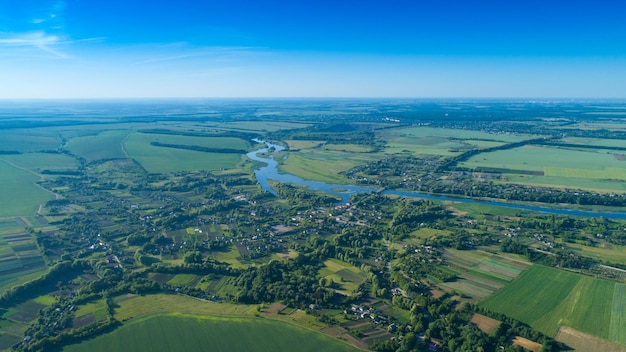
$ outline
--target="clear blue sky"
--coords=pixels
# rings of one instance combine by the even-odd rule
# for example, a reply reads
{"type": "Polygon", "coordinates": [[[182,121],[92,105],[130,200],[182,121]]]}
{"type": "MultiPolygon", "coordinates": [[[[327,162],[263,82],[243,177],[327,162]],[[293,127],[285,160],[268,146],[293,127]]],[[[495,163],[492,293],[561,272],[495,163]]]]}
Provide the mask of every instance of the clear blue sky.
{"type": "Polygon", "coordinates": [[[619,0],[570,1],[532,0],[445,0],[415,1],[291,0],[287,1],[215,0],[198,1],[128,0],[0,0],[0,98],[267,97],[593,97],[626,98],[626,2],[619,0]]]}

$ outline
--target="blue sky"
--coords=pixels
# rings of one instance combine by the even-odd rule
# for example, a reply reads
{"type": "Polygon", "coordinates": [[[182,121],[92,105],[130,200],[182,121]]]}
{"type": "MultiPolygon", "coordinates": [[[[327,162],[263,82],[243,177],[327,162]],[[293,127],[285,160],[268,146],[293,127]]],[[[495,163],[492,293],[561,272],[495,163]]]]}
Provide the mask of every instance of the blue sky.
{"type": "Polygon", "coordinates": [[[103,1],[79,0],[0,0],[0,98],[129,98],[152,97],[557,97],[626,98],[626,5],[617,0],[573,1],[408,0],[262,1],[233,0],[212,1],[115,0],[103,1]]]}

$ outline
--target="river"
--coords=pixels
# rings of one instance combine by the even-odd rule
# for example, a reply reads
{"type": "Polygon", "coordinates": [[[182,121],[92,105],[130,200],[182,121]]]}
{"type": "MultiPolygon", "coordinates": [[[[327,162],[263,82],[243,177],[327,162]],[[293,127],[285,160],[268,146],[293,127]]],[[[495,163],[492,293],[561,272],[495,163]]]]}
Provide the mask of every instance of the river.
{"type": "MultiPolygon", "coordinates": [[[[276,151],[285,150],[282,146],[255,139],[254,141],[260,143],[265,143],[266,147],[247,153],[247,157],[253,160],[268,164],[254,171],[257,180],[263,189],[277,196],[276,191],[272,189],[268,183],[268,180],[272,180],[304,186],[312,190],[319,191],[341,197],[341,203],[347,203],[353,194],[366,193],[370,193],[378,190],[374,188],[354,185],[331,184],[319,181],[306,180],[300,177],[291,174],[279,173],[277,168],[278,162],[273,159],[273,154],[268,158],[261,157],[257,154],[264,154],[269,152],[272,148],[276,151]]],[[[602,217],[612,219],[626,219],[626,213],[622,212],[600,212],[561,208],[554,208],[522,204],[491,200],[483,200],[468,198],[459,198],[432,194],[414,191],[385,190],[381,193],[392,195],[425,199],[440,201],[446,201],[464,203],[476,203],[547,214],[564,215],[586,217],[602,217]]]]}

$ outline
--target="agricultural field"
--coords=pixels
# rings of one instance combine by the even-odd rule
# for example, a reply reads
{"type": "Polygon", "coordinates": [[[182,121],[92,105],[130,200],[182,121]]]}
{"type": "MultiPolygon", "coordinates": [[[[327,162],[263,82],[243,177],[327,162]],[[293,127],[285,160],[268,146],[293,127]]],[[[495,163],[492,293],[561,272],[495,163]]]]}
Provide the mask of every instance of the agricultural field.
{"type": "Polygon", "coordinates": [[[449,290],[454,290],[470,296],[473,299],[481,299],[486,297],[501,289],[511,282],[531,265],[526,262],[514,259],[477,250],[475,251],[463,251],[452,249],[447,249],[444,256],[448,269],[460,278],[451,282],[445,282],[438,285],[449,290]]]}
{"type": "Polygon", "coordinates": [[[256,318],[218,317],[170,313],[149,316],[130,321],[112,332],[75,346],[68,346],[62,351],[109,351],[113,350],[136,351],[186,351],[199,350],[222,351],[287,351],[298,345],[298,351],[357,351],[354,347],[318,333],[279,321],[256,318]]]}
{"type": "Polygon", "coordinates": [[[477,154],[458,165],[470,169],[496,170],[504,174],[507,182],[577,188],[608,191],[613,190],[623,191],[626,178],[626,163],[615,156],[624,152],[599,149],[578,149],[541,146],[525,146],[517,148],[477,154]],[[579,160],[586,160],[582,165],[579,160]]]}
{"type": "Polygon", "coordinates": [[[180,171],[217,170],[224,168],[235,168],[245,156],[238,153],[216,153],[151,145],[152,142],[209,148],[247,149],[248,145],[245,141],[235,138],[209,137],[192,137],[177,135],[165,135],[141,133],[136,132],[129,136],[125,143],[125,148],[130,157],[136,160],[150,173],[168,173],[180,171]]]}
{"type": "Polygon", "coordinates": [[[46,150],[57,150],[61,144],[61,140],[57,133],[48,129],[40,128],[34,129],[18,129],[0,130],[0,151],[15,151],[24,153],[45,151],[46,150]]]}
{"type": "Polygon", "coordinates": [[[409,153],[417,155],[436,155],[447,156],[456,155],[465,150],[477,147],[484,147],[501,145],[505,143],[517,142],[534,137],[530,136],[507,134],[495,134],[477,131],[461,130],[441,128],[423,127],[409,127],[396,129],[384,130],[379,133],[382,138],[387,141],[387,145],[385,149],[385,154],[404,153],[409,153]]]}
{"type": "Polygon", "coordinates": [[[497,312],[505,314],[522,321],[550,336],[555,336],[562,325],[568,326],[589,334],[616,342],[626,344],[624,337],[620,330],[623,326],[621,320],[624,315],[624,305],[626,301],[626,295],[621,294],[623,285],[611,281],[594,278],[554,268],[535,265],[523,273],[519,278],[498,292],[482,301],[480,305],[497,312]]]}
{"type": "Polygon", "coordinates": [[[116,159],[128,157],[123,148],[123,144],[126,137],[133,132],[126,130],[107,130],[94,135],[76,137],[69,140],[66,147],[72,153],[83,158],[89,162],[104,159],[116,159]]]}
{"type": "MultiPolygon", "coordinates": [[[[278,158],[279,164],[279,171],[296,175],[305,179],[340,184],[349,184],[354,182],[341,174],[341,173],[361,164],[365,163],[373,159],[372,155],[365,153],[356,153],[331,150],[322,150],[317,148],[302,150],[294,153],[290,153],[284,158],[278,158]]],[[[279,153],[277,156],[283,155],[279,153]]]]}
{"type": "MultiPolygon", "coordinates": [[[[3,159],[22,168],[30,170],[39,173],[46,170],[57,171],[76,170],[78,167],[78,162],[73,158],[64,154],[42,153],[23,153],[25,154],[7,155],[2,156],[3,159]]],[[[51,177],[48,175],[44,175],[44,177],[51,177]]]]}
{"type": "Polygon", "coordinates": [[[324,262],[324,267],[320,271],[319,276],[327,281],[327,282],[332,288],[334,284],[337,286],[336,291],[344,295],[349,295],[357,291],[359,285],[365,281],[366,276],[360,269],[356,267],[336,259],[329,259],[324,262]]]}
{"type": "Polygon", "coordinates": [[[0,217],[21,216],[33,215],[37,212],[39,205],[54,198],[53,194],[39,187],[35,184],[40,178],[36,174],[19,168],[9,163],[0,156],[0,193],[4,201],[0,202],[0,217]]]}

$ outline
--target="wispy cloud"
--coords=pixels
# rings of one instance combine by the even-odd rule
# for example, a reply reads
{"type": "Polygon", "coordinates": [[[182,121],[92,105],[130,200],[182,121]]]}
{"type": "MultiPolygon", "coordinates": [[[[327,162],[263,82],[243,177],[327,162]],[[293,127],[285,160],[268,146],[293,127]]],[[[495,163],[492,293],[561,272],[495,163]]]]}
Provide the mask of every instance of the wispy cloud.
{"type": "Polygon", "coordinates": [[[0,46],[11,47],[29,47],[36,48],[60,58],[69,58],[69,56],[54,48],[63,42],[61,38],[55,35],[49,35],[41,31],[36,32],[14,34],[10,34],[0,35],[0,46]]]}

